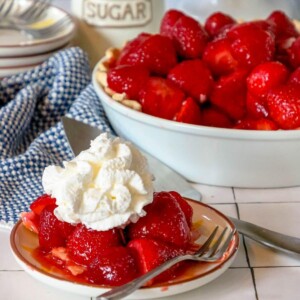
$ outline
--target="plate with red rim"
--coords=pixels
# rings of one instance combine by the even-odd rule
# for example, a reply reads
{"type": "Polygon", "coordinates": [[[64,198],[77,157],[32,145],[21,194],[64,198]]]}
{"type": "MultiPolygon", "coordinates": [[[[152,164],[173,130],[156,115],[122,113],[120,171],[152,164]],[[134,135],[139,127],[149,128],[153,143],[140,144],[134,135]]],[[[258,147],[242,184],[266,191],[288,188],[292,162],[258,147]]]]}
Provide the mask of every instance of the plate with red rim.
{"type": "MultiPolygon", "coordinates": [[[[25,228],[20,220],[15,225],[11,232],[10,243],[13,254],[16,260],[25,271],[34,278],[54,288],[60,289],[69,292],[90,297],[95,297],[107,291],[110,287],[85,283],[68,276],[55,268],[50,267],[41,263],[34,257],[33,252],[38,246],[38,239],[37,235],[25,228]]],[[[130,297],[132,299],[149,299],[175,295],[192,290],[208,283],[218,277],[228,269],[234,260],[238,250],[239,242],[239,234],[236,232],[226,253],[221,261],[214,263],[207,263],[199,262],[190,264],[185,270],[172,280],[165,283],[161,283],[148,287],[141,288],[134,292],[130,297]]],[[[201,245],[217,225],[222,229],[228,226],[231,230],[235,230],[234,224],[225,216],[217,210],[205,204],[193,200],[187,199],[193,210],[193,224],[200,230],[201,235],[197,242],[201,245]]]]}

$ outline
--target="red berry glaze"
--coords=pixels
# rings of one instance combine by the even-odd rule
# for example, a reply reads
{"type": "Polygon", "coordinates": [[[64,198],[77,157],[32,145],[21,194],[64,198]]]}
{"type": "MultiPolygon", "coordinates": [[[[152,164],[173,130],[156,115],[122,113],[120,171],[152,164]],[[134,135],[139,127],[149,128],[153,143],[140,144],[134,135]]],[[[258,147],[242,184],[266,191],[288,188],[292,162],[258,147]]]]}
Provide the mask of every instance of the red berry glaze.
{"type": "Polygon", "coordinates": [[[172,34],[174,42],[176,46],[177,51],[180,56],[186,59],[193,59],[201,57],[208,40],[208,36],[204,29],[202,25],[194,19],[188,16],[181,16],[175,24],[172,30],[172,34]]]}
{"type": "Polygon", "coordinates": [[[205,24],[204,23],[204,28],[206,31],[212,38],[219,34],[224,27],[224,26],[234,24],[237,22],[230,16],[221,12],[217,12],[215,13],[214,13],[207,18],[205,24]]]}
{"type": "Polygon", "coordinates": [[[132,250],[126,247],[112,247],[108,249],[102,253],[96,256],[93,260],[88,266],[87,274],[90,282],[103,285],[112,286],[119,286],[131,281],[136,278],[139,274],[137,270],[137,266],[135,257],[132,250]]]}
{"type": "Polygon", "coordinates": [[[267,102],[271,118],[283,129],[295,129],[300,127],[300,90],[298,84],[288,84],[276,88],[269,92],[267,98],[267,102]]]}
{"type": "Polygon", "coordinates": [[[237,71],[231,74],[220,78],[220,79],[215,85],[211,95],[211,103],[217,107],[223,112],[227,114],[228,116],[234,120],[238,120],[242,118],[246,113],[246,93],[247,95],[246,81],[247,73],[244,71],[237,71]]]}
{"type": "Polygon", "coordinates": [[[175,197],[171,194],[167,192],[162,192],[158,193],[155,193],[153,202],[144,208],[147,213],[146,216],[139,219],[137,223],[132,223],[127,227],[128,231],[128,235],[131,240],[141,238],[153,239],[178,246],[180,248],[186,248],[189,244],[191,240],[190,231],[187,221],[183,212],[175,197]]]}
{"type": "Polygon", "coordinates": [[[185,92],[188,96],[192,97],[197,101],[201,103],[205,102],[209,95],[213,85],[213,79],[210,71],[204,63],[199,59],[193,60],[187,60],[182,62],[178,64],[172,69],[170,71],[168,75],[168,79],[172,81],[185,92]]]}
{"type": "Polygon", "coordinates": [[[150,73],[158,75],[166,75],[171,68],[175,66],[177,62],[177,58],[175,49],[173,44],[170,38],[157,34],[152,35],[146,34],[140,34],[137,38],[130,42],[122,51],[116,65],[137,65],[145,67],[150,73]]]}
{"type": "Polygon", "coordinates": [[[51,205],[55,205],[56,201],[56,199],[46,194],[44,194],[36,199],[35,201],[31,203],[30,208],[36,215],[40,215],[42,211],[46,206],[51,205]]]}
{"type": "Polygon", "coordinates": [[[108,87],[114,91],[120,93],[126,93],[129,99],[138,99],[141,88],[142,89],[149,77],[149,72],[146,68],[141,66],[137,66],[121,65],[111,69],[108,71],[107,76],[108,87]]]}
{"type": "Polygon", "coordinates": [[[67,244],[68,250],[69,255],[71,259],[80,264],[87,264],[92,262],[96,257],[100,255],[109,248],[122,245],[121,237],[118,229],[113,229],[106,231],[98,231],[86,228],[86,226],[82,224],[78,224],[72,234],[68,238],[67,244]]]}
{"type": "Polygon", "coordinates": [[[183,102],[185,98],[183,91],[179,88],[171,81],[167,79],[156,77],[152,77],[147,80],[145,87],[141,91],[139,97],[140,102],[142,106],[142,111],[148,114],[166,119],[173,120],[174,116],[180,109],[183,102]]]}
{"type": "Polygon", "coordinates": [[[250,74],[247,79],[247,83],[248,91],[257,97],[262,96],[266,96],[267,93],[273,88],[283,84],[287,81],[289,74],[287,67],[279,62],[273,61],[269,62],[263,63],[255,67],[250,74]]]}

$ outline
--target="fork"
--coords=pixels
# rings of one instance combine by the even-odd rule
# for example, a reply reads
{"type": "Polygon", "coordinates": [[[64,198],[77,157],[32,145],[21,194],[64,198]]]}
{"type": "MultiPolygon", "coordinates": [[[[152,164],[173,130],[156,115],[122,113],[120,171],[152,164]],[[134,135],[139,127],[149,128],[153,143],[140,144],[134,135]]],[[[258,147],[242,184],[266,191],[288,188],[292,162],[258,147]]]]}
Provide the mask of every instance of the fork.
{"type": "Polygon", "coordinates": [[[197,261],[208,262],[212,263],[217,261],[221,259],[225,253],[231,242],[236,230],[233,230],[229,233],[224,242],[222,242],[228,229],[226,226],[223,230],[215,242],[214,239],[219,229],[217,225],[206,241],[194,254],[189,254],[183,255],[173,258],[169,260],[152,270],[130,282],[121,286],[114,288],[107,292],[97,297],[96,296],[96,300],[115,300],[122,299],[132,293],[151,279],[156,276],[165,271],[174,265],[182,261],[187,260],[192,260],[197,261]]]}
{"type": "Polygon", "coordinates": [[[13,9],[18,3],[14,0],[0,0],[0,13],[1,23],[5,22],[9,23],[13,22],[15,24],[28,24],[37,21],[50,5],[52,0],[38,0],[36,1],[32,0],[31,2],[25,10],[18,13],[19,7],[16,8],[12,14],[13,9]]]}

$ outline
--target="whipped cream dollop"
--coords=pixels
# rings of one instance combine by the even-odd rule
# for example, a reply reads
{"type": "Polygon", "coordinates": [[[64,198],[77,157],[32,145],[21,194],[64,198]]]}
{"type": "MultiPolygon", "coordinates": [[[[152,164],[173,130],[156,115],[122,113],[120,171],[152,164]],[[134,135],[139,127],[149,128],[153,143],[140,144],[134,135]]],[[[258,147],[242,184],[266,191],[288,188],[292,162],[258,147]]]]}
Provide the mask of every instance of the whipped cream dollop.
{"type": "Polygon", "coordinates": [[[130,222],[135,222],[141,217],[145,215],[144,206],[152,202],[153,198],[153,191],[152,176],[148,168],[147,160],[133,145],[118,138],[110,138],[107,133],[103,133],[91,142],[90,148],[82,152],[72,160],[63,163],[63,167],[57,166],[49,166],[44,171],[42,181],[45,192],[55,198],[58,206],[53,212],[59,220],[74,224],[82,223],[88,227],[95,230],[104,231],[120,226],[124,226],[130,222]]]}

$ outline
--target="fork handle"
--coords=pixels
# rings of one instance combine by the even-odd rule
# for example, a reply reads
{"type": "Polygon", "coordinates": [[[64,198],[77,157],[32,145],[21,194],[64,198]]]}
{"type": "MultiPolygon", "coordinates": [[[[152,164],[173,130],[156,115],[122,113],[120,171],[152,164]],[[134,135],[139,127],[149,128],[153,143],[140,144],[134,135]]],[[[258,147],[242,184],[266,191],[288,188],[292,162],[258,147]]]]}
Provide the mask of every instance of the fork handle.
{"type": "Polygon", "coordinates": [[[276,232],[267,229],[253,224],[251,223],[240,220],[230,217],[231,220],[235,225],[238,231],[248,237],[262,244],[275,249],[278,250],[290,253],[295,253],[300,254],[300,239],[295,237],[289,236],[276,232]]]}
{"type": "Polygon", "coordinates": [[[127,296],[134,292],[137,289],[154,277],[160,274],[179,262],[186,260],[193,259],[193,255],[182,255],[184,256],[179,256],[169,260],[152,270],[132,281],[124,285],[115,288],[97,297],[96,296],[96,300],[115,300],[122,299],[127,296]]]}

